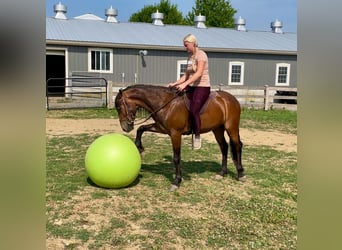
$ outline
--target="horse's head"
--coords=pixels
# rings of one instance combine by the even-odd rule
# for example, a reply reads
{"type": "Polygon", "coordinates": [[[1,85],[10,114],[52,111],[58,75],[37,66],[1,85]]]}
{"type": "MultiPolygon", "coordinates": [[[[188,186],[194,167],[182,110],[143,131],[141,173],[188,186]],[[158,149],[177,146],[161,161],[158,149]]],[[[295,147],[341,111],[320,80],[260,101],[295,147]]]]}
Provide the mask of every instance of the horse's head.
{"type": "Polygon", "coordinates": [[[115,106],[119,116],[119,119],[121,127],[125,132],[129,132],[134,129],[134,123],[136,112],[137,109],[135,104],[130,102],[129,98],[125,97],[125,96],[122,90],[120,89],[115,99],[115,106]]]}

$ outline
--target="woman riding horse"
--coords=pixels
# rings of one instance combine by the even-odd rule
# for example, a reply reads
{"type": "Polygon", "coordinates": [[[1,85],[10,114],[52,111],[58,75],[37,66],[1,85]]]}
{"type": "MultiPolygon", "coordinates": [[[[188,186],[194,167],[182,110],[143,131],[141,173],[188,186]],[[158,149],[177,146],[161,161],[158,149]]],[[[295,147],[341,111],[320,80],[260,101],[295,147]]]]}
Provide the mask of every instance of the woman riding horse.
{"type": "Polygon", "coordinates": [[[208,58],[205,52],[198,48],[198,44],[197,40],[195,36],[190,34],[185,36],[183,40],[184,46],[189,54],[187,62],[187,68],[185,73],[180,79],[173,83],[169,83],[167,87],[176,87],[180,91],[186,90],[186,94],[190,101],[190,112],[193,123],[193,129],[195,135],[193,139],[193,149],[201,149],[200,129],[201,125],[200,115],[200,111],[202,107],[207,100],[209,96],[210,92],[210,80],[208,68],[208,58]]]}

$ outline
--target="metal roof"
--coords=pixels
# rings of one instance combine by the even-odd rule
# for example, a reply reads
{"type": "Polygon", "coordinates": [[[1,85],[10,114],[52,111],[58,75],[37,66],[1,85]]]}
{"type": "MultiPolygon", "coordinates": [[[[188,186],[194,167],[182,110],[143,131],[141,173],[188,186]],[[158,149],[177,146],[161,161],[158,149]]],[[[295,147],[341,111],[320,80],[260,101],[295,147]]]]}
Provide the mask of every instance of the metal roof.
{"type": "Polygon", "coordinates": [[[46,39],[48,44],[86,44],[94,46],[99,46],[104,45],[113,47],[156,48],[165,49],[184,50],[182,40],[185,35],[192,33],[197,37],[200,47],[208,51],[225,51],[238,52],[261,53],[290,54],[297,54],[297,33],[284,33],[280,34],[269,31],[253,31],[247,30],[246,32],[228,28],[197,28],[193,26],[173,25],[166,24],[162,26],[154,25],[150,23],[134,23],[132,22],[112,23],[101,20],[83,18],[61,19],[57,19],[53,17],[46,17],[46,39]]]}

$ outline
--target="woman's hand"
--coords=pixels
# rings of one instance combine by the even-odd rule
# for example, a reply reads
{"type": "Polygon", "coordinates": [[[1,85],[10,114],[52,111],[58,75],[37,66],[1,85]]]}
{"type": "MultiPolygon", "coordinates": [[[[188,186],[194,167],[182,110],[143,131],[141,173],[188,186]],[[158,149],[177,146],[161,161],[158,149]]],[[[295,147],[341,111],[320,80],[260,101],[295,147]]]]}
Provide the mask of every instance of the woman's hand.
{"type": "Polygon", "coordinates": [[[172,88],[173,87],[178,83],[174,82],[172,83],[168,83],[167,87],[172,88]]]}
{"type": "Polygon", "coordinates": [[[188,85],[184,82],[176,86],[177,90],[179,91],[183,91],[187,86],[188,85]]]}

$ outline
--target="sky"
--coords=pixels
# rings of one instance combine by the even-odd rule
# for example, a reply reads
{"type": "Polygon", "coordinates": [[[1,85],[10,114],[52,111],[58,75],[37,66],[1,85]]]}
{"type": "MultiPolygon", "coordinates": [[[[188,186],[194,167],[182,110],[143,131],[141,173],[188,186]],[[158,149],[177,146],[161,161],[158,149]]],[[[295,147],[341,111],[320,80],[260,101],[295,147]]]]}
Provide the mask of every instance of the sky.
{"type": "MultiPolygon", "coordinates": [[[[230,0],[232,7],[237,10],[237,12],[234,17],[237,18],[240,16],[245,19],[247,30],[266,31],[271,31],[270,23],[277,19],[283,22],[283,32],[297,32],[297,0],[284,0],[280,1],[272,0],[230,0]]],[[[53,8],[54,5],[60,2],[67,6],[67,11],[66,16],[70,18],[89,13],[93,14],[105,19],[105,9],[112,7],[118,10],[118,16],[116,17],[119,22],[127,22],[132,14],[141,10],[144,6],[158,4],[161,0],[46,0],[46,16],[51,17],[55,15],[53,8]]],[[[184,17],[191,11],[193,6],[195,6],[195,0],[169,0],[171,4],[177,5],[178,10],[182,12],[184,17]]]]}

